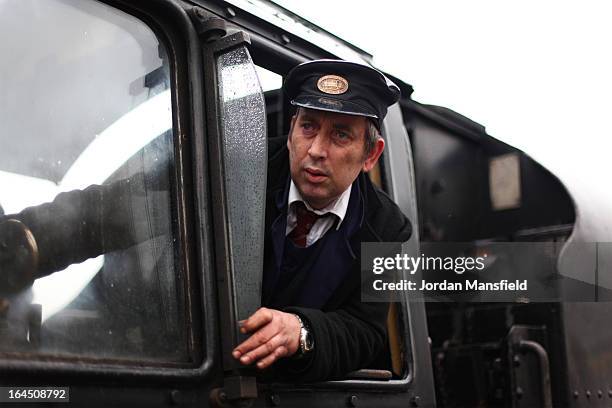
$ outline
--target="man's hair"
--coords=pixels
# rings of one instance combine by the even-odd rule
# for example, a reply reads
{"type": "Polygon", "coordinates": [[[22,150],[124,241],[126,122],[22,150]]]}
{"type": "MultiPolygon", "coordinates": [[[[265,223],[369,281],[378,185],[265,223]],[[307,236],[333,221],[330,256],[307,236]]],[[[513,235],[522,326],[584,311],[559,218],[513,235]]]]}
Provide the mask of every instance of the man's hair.
{"type": "Polygon", "coordinates": [[[367,122],[365,138],[365,155],[368,156],[372,151],[375,148],[377,140],[382,137],[378,129],[374,123],[372,119],[367,118],[367,122]]]}
{"type": "MultiPolygon", "coordinates": [[[[366,128],[364,146],[364,152],[366,157],[370,154],[375,147],[378,139],[382,138],[380,132],[372,119],[366,117],[366,128]]],[[[294,114],[297,117],[303,108],[298,106],[294,114]]],[[[289,133],[290,135],[293,130],[293,126],[291,126],[289,133]]]]}

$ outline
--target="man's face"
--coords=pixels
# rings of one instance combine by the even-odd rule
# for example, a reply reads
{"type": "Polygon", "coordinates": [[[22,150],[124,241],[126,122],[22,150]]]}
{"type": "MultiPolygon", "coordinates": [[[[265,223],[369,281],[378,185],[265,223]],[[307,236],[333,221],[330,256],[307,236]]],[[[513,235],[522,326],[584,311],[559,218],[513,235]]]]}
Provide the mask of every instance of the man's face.
{"type": "Polygon", "coordinates": [[[379,140],[372,152],[366,155],[365,150],[365,138],[367,121],[365,117],[302,108],[292,119],[292,131],[288,138],[287,145],[289,152],[291,177],[304,199],[314,208],[319,209],[326,206],[343,193],[353,182],[361,170],[368,171],[374,166],[384,147],[384,141],[379,140]]]}

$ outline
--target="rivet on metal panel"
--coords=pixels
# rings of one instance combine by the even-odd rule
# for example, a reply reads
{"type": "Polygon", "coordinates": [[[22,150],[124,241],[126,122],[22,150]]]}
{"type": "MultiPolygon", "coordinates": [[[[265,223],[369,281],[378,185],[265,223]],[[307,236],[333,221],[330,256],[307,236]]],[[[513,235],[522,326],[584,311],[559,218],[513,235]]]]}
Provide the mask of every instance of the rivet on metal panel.
{"type": "Polygon", "coordinates": [[[521,387],[517,387],[515,391],[515,393],[517,397],[517,398],[521,399],[523,395],[524,392],[523,391],[521,387]]]}
{"type": "Polygon", "coordinates": [[[608,390],[608,394],[609,398],[612,398],[612,390],[608,390]]]}
{"type": "Polygon", "coordinates": [[[271,394],[269,398],[270,402],[273,406],[279,406],[280,404],[280,396],[276,394],[271,394]]]}
{"type": "Polygon", "coordinates": [[[357,407],[358,405],[358,397],[355,395],[353,395],[349,397],[347,402],[350,407],[357,407]]]}
{"type": "Polygon", "coordinates": [[[286,34],[282,34],[284,35],[281,35],[281,39],[284,44],[289,44],[291,40],[290,39],[286,34]]]}
{"type": "Polygon", "coordinates": [[[586,393],[585,392],[587,398],[590,398],[591,396],[591,391],[589,390],[587,390],[586,393]]]}
{"type": "Polygon", "coordinates": [[[513,358],[513,363],[515,367],[519,367],[521,363],[520,357],[515,355],[513,358]]]}
{"type": "Polygon", "coordinates": [[[598,390],[597,395],[598,393],[598,398],[602,398],[603,397],[603,393],[602,390],[598,390]]]}
{"type": "Polygon", "coordinates": [[[579,393],[576,389],[573,393],[573,396],[576,400],[579,396],[579,393]]]}
{"type": "Polygon", "coordinates": [[[410,401],[412,407],[418,407],[420,404],[420,397],[418,396],[414,396],[410,401]]]}
{"type": "Polygon", "coordinates": [[[215,388],[213,389],[212,389],[209,396],[210,406],[218,408],[219,407],[225,407],[227,402],[228,402],[227,395],[221,388],[215,388]]]}
{"type": "Polygon", "coordinates": [[[228,17],[232,18],[236,17],[236,13],[231,7],[227,7],[226,9],[226,13],[228,17]]]}
{"type": "Polygon", "coordinates": [[[493,368],[497,371],[503,370],[502,369],[502,362],[501,358],[495,358],[493,362],[493,368]]]}

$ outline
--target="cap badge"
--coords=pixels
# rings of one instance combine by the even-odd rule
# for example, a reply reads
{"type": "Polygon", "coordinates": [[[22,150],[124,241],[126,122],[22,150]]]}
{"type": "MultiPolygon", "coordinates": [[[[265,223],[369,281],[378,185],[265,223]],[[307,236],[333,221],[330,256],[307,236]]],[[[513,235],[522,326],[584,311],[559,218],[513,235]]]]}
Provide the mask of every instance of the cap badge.
{"type": "Polygon", "coordinates": [[[348,89],[348,82],[345,78],[335,75],[325,75],[320,78],[317,82],[317,88],[322,92],[329,94],[336,95],[345,93],[348,89]]]}

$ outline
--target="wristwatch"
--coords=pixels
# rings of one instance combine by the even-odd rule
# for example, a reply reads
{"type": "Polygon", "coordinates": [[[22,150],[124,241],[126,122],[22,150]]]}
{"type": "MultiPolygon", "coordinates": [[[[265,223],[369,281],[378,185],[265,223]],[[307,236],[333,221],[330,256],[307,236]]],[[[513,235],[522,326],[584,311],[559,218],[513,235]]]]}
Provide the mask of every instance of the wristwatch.
{"type": "Polygon", "coordinates": [[[298,314],[294,314],[298,320],[300,324],[300,329],[299,348],[296,354],[298,358],[314,350],[314,338],[312,334],[307,325],[305,325],[303,321],[298,314]]]}

